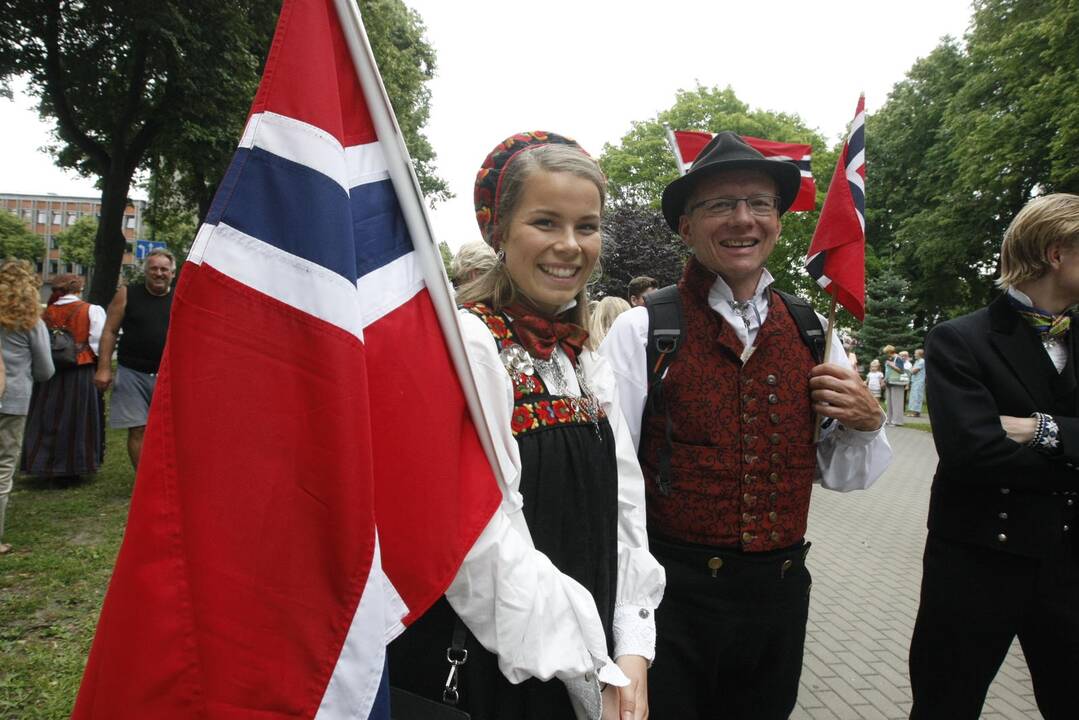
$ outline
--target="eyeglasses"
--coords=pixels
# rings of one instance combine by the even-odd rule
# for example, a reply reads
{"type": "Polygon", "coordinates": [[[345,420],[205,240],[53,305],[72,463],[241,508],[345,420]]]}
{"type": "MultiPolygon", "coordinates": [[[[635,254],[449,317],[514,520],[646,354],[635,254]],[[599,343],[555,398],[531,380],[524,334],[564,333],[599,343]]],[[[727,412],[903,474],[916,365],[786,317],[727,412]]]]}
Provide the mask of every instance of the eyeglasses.
{"type": "Polygon", "coordinates": [[[694,204],[688,211],[692,212],[701,208],[708,216],[721,217],[727,216],[735,212],[739,203],[744,201],[751,214],[758,216],[769,216],[778,208],[779,196],[770,194],[758,194],[753,196],[743,197],[720,197],[707,199],[694,204]]]}

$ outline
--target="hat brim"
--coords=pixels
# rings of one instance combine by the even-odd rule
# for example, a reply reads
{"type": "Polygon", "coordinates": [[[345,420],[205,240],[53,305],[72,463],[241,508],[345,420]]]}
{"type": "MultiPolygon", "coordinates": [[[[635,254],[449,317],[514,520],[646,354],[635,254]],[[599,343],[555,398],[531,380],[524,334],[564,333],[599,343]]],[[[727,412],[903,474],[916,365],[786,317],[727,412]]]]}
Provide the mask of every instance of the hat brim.
{"type": "Polygon", "coordinates": [[[770,176],[775,181],[780,199],[778,209],[778,215],[784,214],[793,203],[799,192],[801,183],[801,173],[798,167],[791,162],[775,160],[742,158],[744,159],[721,160],[710,163],[701,168],[693,170],[669,183],[663,192],[661,205],[663,214],[670,228],[677,233],[679,229],[679,221],[684,212],[686,203],[698,183],[705,178],[727,171],[748,169],[760,171],[770,176]]]}

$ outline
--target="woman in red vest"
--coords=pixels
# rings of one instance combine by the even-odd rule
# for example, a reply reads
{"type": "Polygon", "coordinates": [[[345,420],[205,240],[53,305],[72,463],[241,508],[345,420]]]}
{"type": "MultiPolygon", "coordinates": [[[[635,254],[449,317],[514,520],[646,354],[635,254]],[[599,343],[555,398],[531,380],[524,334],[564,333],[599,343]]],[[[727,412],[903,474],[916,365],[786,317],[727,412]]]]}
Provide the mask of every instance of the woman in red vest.
{"type": "Polygon", "coordinates": [[[80,299],[84,284],[83,278],[70,274],[64,274],[51,278],[53,292],[42,318],[53,337],[66,330],[74,341],[74,360],[68,367],[54,349],[55,375],[48,381],[35,383],[29,409],[23,447],[21,472],[33,476],[74,478],[97,471],[102,461],[104,446],[102,399],[93,383],[98,344],[105,318],[105,310],[80,299]]]}

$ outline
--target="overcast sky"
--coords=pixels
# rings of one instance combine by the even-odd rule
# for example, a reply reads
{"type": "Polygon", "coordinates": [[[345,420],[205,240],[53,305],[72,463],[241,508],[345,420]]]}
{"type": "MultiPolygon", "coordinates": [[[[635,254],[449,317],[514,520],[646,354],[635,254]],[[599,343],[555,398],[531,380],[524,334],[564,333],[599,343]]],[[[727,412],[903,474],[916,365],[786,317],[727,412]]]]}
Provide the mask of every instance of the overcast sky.
{"type": "MultiPolygon", "coordinates": [[[[751,107],[797,114],[831,141],[838,139],[852,116],[859,92],[865,91],[868,112],[875,111],[917,58],[927,55],[945,34],[961,38],[971,18],[969,0],[844,0],[731,2],[727,0],[665,0],[651,4],[592,0],[554,0],[523,2],[516,0],[404,0],[422,16],[438,58],[438,75],[431,85],[432,111],[426,132],[438,155],[437,170],[457,196],[431,213],[437,238],[454,247],[479,236],[472,211],[472,185],[476,169],[493,146],[513,132],[543,128],[571,136],[597,157],[605,142],[617,143],[635,121],[646,120],[672,105],[676,90],[697,85],[730,87],[751,107]]],[[[39,148],[48,142],[48,126],[38,119],[28,98],[18,94],[14,102],[0,99],[0,192],[98,194],[90,181],[59,171],[39,148]]],[[[816,168],[818,179],[831,170],[816,168]]]]}

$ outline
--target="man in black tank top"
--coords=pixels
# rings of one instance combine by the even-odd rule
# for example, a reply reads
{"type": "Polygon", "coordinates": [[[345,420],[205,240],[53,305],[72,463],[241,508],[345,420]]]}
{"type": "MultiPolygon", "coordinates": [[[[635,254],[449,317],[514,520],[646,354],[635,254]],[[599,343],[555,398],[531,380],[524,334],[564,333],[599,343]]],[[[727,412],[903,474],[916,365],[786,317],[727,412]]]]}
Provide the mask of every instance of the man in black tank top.
{"type": "Polygon", "coordinates": [[[137,468],[148,413],[158,370],[166,339],[173,295],[172,283],[175,273],[175,259],[166,249],[154,249],[144,262],[144,284],[119,288],[108,308],[105,326],[102,333],[95,383],[103,393],[113,382],[111,359],[119,335],[118,366],[110,409],[109,426],[116,428],[128,428],[128,450],[133,466],[137,468]]]}

